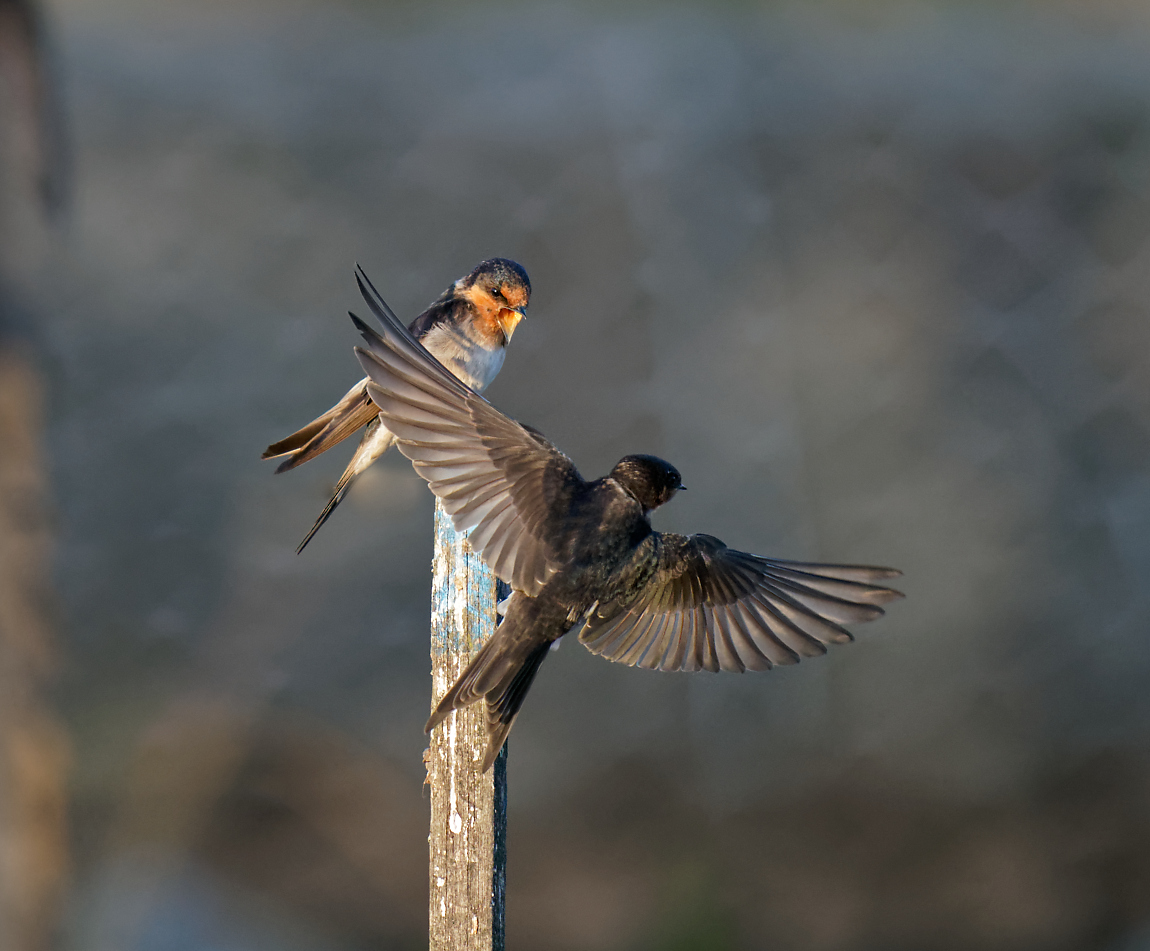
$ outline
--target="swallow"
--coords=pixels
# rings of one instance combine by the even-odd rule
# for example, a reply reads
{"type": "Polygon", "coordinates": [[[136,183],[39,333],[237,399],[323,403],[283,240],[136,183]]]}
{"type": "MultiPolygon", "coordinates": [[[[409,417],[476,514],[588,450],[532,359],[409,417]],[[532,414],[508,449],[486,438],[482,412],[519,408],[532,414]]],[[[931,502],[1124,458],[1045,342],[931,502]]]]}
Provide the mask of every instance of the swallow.
{"type": "MultiPolygon", "coordinates": [[[[522,266],[508,259],[493,258],[482,262],[467,275],[454,282],[408,326],[411,335],[471,389],[481,393],[501,370],[508,345],[520,321],[525,318],[532,284],[522,266]]],[[[353,481],[392,446],[394,439],[367,393],[367,378],[354,385],[335,406],[295,433],[269,446],[261,457],[265,459],[287,456],[276,469],[277,475],[305,463],[366,426],[358,447],[335,488],[334,494],[296,550],[300,553],[345,497],[353,481]]],[[[391,311],[358,264],[355,277],[361,294],[373,311],[381,308],[391,311]]]]}
{"type": "Polygon", "coordinates": [[[685,488],[676,467],[652,455],[625,455],[604,478],[586,481],[568,458],[539,431],[512,420],[445,369],[386,308],[376,309],[383,335],[352,317],[368,346],[355,349],[368,378],[367,392],[399,447],[494,574],[512,586],[502,622],[435,707],[425,728],[429,732],[459,707],[485,702],[489,743],[480,771],[491,767],[552,644],[579,625],[579,641],[594,653],[631,666],[672,671],[761,671],[825,653],[828,646],[854,640],[843,624],[870,621],[883,615],[882,604],[904,596],[881,583],[902,573],[892,568],[785,561],[733,550],[712,535],[660,533],[651,529],[650,514],[685,488]]]}

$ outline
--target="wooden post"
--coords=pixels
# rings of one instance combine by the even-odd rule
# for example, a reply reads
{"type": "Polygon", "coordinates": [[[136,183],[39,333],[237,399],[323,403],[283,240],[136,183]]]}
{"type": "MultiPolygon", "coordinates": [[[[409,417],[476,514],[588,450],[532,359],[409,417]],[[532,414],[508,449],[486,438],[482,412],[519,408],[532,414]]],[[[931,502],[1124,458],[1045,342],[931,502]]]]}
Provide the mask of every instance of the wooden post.
{"type": "MultiPolygon", "coordinates": [[[[484,705],[476,704],[452,714],[432,732],[428,760],[428,781],[432,792],[429,844],[429,930],[431,951],[503,951],[503,920],[506,849],[506,745],[491,771],[481,775],[478,768],[487,745],[484,705]]],[[[497,584],[492,572],[471,549],[464,535],[457,533],[437,499],[433,564],[431,648],[434,708],[496,626],[497,584]]]]}

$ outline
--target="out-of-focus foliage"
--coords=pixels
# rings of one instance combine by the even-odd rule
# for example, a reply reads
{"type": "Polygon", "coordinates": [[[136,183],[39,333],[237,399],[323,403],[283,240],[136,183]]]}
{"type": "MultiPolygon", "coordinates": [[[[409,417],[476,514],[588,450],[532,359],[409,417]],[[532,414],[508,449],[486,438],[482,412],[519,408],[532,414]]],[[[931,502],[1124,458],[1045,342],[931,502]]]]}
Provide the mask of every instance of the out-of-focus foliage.
{"type": "Polygon", "coordinates": [[[664,676],[607,664],[569,643],[546,663],[511,747],[508,934],[519,949],[1140,948],[1150,919],[1150,763],[1146,760],[1150,536],[1150,22],[1136,6],[987,4],[580,6],[84,3],[62,0],[54,9],[76,138],[76,207],[68,240],[31,288],[54,359],[50,446],[60,534],[57,568],[67,665],[57,695],[73,734],[75,887],[63,929],[66,948],[115,949],[418,947],[424,939],[426,863],[421,756],[426,706],[431,497],[398,454],[370,472],[301,558],[292,554],[345,462],[340,453],[280,478],[257,459],[262,448],[329,406],[355,378],[352,263],[358,259],[401,315],[411,315],[485,256],[510,255],[528,268],[536,293],[489,398],[547,433],[593,476],[630,450],[666,455],[692,489],[656,518],[657,528],[715,533],[733,546],[793,558],[889,563],[904,568],[907,598],[849,647],[796,668],[745,677],[664,676]]]}

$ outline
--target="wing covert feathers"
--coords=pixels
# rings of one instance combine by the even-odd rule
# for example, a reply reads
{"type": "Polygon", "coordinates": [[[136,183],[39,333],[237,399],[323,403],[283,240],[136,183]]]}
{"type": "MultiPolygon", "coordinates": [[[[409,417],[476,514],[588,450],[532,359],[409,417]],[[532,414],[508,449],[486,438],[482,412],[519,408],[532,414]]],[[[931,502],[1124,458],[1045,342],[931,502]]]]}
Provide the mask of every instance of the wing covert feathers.
{"type": "Polygon", "coordinates": [[[583,483],[571,461],[540,434],[511,420],[443,368],[388,311],[372,307],[384,327],[381,335],[351,315],[368,346],[355,351],[370,380],[366,389],[401,450],[443,503],[457,531],[470,531],[469,542],[499,578],[534,596],[560,566],[554,545],[565,510],[564,493],[583,483]]]}
{"type": "Polygon", "coordinates": [[[879,605],[903,597],[899,592],[876,583],[900,575],[895,569],[841,565],[822,565],[769,559],[727,548],[720,540],[706,535],[685,536],[657,533],[651,537],[653,571],[644,585],[630,596],[599,605],[589,617],[579,639],[592,652],[621,663],[653,669],[726,671],[765,670],[826,652],[827,646],[854,639],[842,625],[873,620],[885,613],[879,605]]]}

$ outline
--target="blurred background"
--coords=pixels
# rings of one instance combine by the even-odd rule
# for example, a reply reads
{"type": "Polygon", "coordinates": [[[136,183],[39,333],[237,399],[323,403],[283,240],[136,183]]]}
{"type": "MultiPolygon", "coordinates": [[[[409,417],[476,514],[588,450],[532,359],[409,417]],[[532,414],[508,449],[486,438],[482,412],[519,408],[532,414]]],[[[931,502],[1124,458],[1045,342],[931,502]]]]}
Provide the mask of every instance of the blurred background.
{"type": "Polygon", "coordinates": [[[346,309],[363,312],[351,274],[357,260],[406,319],[485,256],[523,262],[536,291],[490,399],[548,434],[592,477],[635,450],[670,458],[693,490],[656,515],[656,528],[717,534],[732,546],[787,558],[899,565],[908,597],[846,647],[799,667],[744,677],[660,674],[611,665],[568,643],[546,664],[510,742],[508,946],[519,951],[1150,950],[1150,9],[1142,2],[751,2],[387,3],[370,0],[1,0],[0,5],[0,948],[16,951],[346,951],[426,948],[426,797],[422,792],[432,496],[397,453],[370,471],[301,557],[293,554],[351,453],[348,446],[278,478],[259,452],[331,405],[359,375],[346,309]]]}

